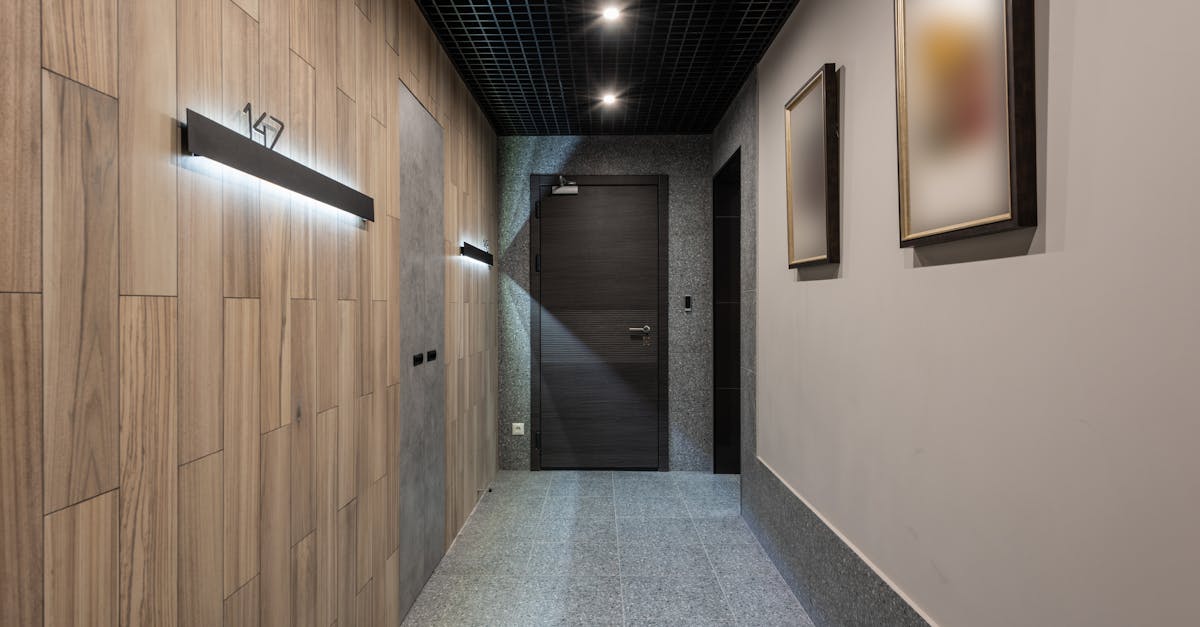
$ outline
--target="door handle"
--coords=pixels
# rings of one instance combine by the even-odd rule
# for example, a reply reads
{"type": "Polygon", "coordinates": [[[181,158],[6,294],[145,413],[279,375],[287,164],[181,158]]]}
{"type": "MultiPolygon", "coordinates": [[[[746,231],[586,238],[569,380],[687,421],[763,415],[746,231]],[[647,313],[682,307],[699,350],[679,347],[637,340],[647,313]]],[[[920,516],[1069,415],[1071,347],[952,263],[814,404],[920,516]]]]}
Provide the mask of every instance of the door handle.
{"type": "Polygon", "coordinates": [[[652,329],[650,325],[646,325],[642,327],[633,327],[629,328],[630,334],[637,334],[650,335],[652,329]]]}

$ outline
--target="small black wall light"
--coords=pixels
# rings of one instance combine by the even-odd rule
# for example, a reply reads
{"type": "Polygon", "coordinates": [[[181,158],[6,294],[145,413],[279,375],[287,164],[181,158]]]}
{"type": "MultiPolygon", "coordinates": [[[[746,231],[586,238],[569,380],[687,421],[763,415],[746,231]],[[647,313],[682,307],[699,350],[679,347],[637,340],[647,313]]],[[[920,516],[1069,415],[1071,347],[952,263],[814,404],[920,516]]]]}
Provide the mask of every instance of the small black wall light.
{"type": "Polygon", "coordinates": [[[477,260],[491,266],[494,262],[494,258],[492,254],[474,246],[464,241],[460,249],[460,255],[468,257],[477,260]]]}
{"type": "Polygon", "coordinates": [[[183,148],[186,153],[205,157],[305,196],[332,206],[369,221],[374,221],[374,202],[372,198],[284,156],[217,122],[188,109],[186,113],[187,125],[183,129],[183,148]]]}

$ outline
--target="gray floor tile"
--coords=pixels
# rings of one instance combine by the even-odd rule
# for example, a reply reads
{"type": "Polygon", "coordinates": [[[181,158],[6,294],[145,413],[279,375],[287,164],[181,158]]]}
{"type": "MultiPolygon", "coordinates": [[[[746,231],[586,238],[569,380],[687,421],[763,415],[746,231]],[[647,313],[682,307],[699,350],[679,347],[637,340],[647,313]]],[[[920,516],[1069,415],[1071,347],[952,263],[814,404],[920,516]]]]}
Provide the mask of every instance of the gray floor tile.
{"type": "Polygon", "coordinates": [[[646,543],[621,543],[619,548],[620,554],[620,574],[624,577],[713,577],[713,571],[703,546],[699,544],[680,544],[667,541],[646,543]]]}
{"type": "Polygon", "coordinates": [[[718,518],[728,518],[740,515],[740,500],[735,496],[724,495],[714,496],[690,496],[685,495],[683,500],[691,517],[696,520],[718,518]]]}
{"type": "Polygon", "coordinates": [[[630,496],[618,495],[615,499],[616,513],[617,517],[666,518],[690,518],[690,513],[683,500],[676,497],[667,498],[630,496]]]}
{"type": "Polygon", "coordinates": [[[757,544],[757,540],[743,519],[739,515],[729,517],[707,518],[698,519],[694,521],[698,535],[703,543],[707,545],[736,544],[757,544]]]}
{"type": "Polygon", "coordinates": [[[629,544],[653,542],[662,543],[672,543],[678,545],[701,544],[701,539],[694,524],[690,518],[659,518],[637,517],[619,517],[617,521],[617,540],[623,544],[629,544]]]}
{"type": "Polygon", "coordinates": [[[535,607],[533,624],[542,625],[581,626],[588,625],[623,625],[620,581],[618,577],[573,577],[539,577],[530,580],[528,588],[535,607]]]}
{"type": "Polygon", "coordinates": [[[614,502],[612,496],[554,496],[547,498],[543,505],[541,518],[546,519],[575,518],[595,518],[606,517],[610,518],[614,516],[614,502]]]}
{"type": "Polygon", "coordinates": [[[605,542],[558,542],[556,543],[538,543],[533,546],[529,563],[529,572],[536,575],[550,577],[583,576],[620,576],[618,551],[615,543],[605,542]]]}
{"type": "Polygon", "coordinates": [[[777,569],[758,543],[742,543],[706,546],[707,552],[713,569],[718,576],[734,579],[739,578],[766,578],[779,575],[777,569]]]}
{"type": "Polygon", "coordinates": [[[716,579],[712,577],[672,578],[650,577],[622,577],[622,589],[627,625],[735,625],[735,620],[728,607],[716,579]]]}
{"type": "Polygon", "coordinates": [[[732,612],[739,625],[746,627],[814,627],[812,622],[786,583],[777,572],[769,576],[759,577],[736,576],[719,578],[732,612]]]}
{"type": "Polygon", "coordinates": [[[539,520],[533,528],[531,536],[536,542],[554,542],[575,541],[610,542],[614,544],[617,540],[617,530],[616,521],[614,517],[580,518],[572,516],[539,520]]]}

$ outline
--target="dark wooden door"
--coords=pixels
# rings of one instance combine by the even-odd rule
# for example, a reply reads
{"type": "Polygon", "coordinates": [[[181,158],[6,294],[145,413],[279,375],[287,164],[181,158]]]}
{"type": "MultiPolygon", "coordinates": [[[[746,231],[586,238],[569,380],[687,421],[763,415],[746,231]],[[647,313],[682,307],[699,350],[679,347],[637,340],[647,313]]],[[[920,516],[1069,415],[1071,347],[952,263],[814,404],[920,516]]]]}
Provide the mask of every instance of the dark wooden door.
{"type": "Polygon", "coordinates": [[[661,177],[577,177],[579,194],[555,196],[539,177],[533,231],[534,281],[534,461],[535,468],[628,469],[657,469],[665,467],[665,233],[665,180],[661,177]]]}

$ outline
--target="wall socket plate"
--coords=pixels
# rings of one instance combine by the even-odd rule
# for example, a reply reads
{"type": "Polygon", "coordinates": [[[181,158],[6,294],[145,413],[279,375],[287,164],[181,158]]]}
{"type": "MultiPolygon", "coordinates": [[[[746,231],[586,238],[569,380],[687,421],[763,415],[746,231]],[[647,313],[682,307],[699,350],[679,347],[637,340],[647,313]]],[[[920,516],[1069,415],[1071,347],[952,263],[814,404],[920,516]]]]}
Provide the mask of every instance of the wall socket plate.
{"type": "Polygon", "coordinates": [[[521,436],[525,435],[525,423],[512,423],[512,435],[517,436],[521,436]]]}

